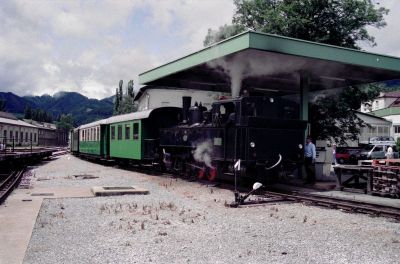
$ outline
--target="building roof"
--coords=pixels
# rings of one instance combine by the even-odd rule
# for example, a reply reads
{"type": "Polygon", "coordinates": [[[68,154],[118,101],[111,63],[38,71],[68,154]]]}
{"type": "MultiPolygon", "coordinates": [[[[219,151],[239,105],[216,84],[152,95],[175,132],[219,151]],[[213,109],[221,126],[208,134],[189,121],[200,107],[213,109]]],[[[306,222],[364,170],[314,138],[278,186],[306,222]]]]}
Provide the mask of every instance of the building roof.
{"type": "Polygon", "coordinates": [[[330,89],[352,85],[370,83],[388,80],[400,79],[400,62],[399,58],[329,45],[296,39],[263,33],[248,31],[230,38],[178,59],[140,74],[139,79],[140,84],[210,90],[215,90],[229,92],[232,83],[238,80],[250,91],[257,89],[267,91],[271,89],[286,93],[298,92],[299,73],[307,73],[310,77],[310,91],[330,89]],[[236,79],[231,79],[230,75],[236,79]]]}
{"type": "Polygon", "coordinates": [[[0,117],[8,119],[17,120],[18,120],[13,114],[6,112],[4,112],[0,111],[0,117]]]}
{"type": "Polygon", "coordinates": [[[394,91],[390,92],[384,92],[378,97],[385,98],[400,98],[400,91],[394,91]]]}
{"type": "Polygon", "coordinates": [[[393,122],[390,121],[385,119],[386,118],[381,117],[368,113],[364,113],[359,111],[355,111],[355,114],[361,119],[366,122],[369,121],[368,123],[372,123],[371,120],[374,120],[380,123],[385,123],[389,125],[393,122]]]}
{"type": "Polygon", "coordinates": [[[30,124],[20,120],[16,119],[17,120],[11,119],[0,117],[0,122],[1,124],[14,125],[27,127],[36,128],[38,128],[30,124]]]}
{"type": "Polygon", "coordinates": [[[30,119],[23,119],[24,122],[31,124],[41,129],[56,130],[57,128],[55,124],[45,122],[41,122],[30,119]]]}

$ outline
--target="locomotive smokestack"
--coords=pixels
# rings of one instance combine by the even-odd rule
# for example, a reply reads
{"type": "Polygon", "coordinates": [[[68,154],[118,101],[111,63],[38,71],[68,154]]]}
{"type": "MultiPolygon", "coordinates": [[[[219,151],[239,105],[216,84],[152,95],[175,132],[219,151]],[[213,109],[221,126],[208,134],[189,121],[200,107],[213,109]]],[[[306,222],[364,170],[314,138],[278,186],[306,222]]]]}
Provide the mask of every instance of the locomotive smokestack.
{"type": "Polygon", "coordinates": [[[187,123],[188,122],[189,114],[189,109],[191,105],[191,97],[189,96],[183,96],[182,99],[182,111],[183,123],[187,123]]]}

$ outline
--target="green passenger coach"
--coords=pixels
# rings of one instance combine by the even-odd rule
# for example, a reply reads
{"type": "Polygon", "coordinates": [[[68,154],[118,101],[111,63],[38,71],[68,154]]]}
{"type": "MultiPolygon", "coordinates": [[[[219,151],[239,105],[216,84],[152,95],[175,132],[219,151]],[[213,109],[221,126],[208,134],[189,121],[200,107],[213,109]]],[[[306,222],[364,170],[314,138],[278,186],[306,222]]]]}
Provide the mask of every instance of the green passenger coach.
{"type": "Polygon", "coordinates": [[[80,126],[79,129],[79,152],[83,155],[92,156],[96,157],[107,158],[109,151],[108,130],[107,119],[104,119],[80,126]]]}
{"type": "Polygon", "coordinates": [[[143,160],[152,160],[157,150],[155,149],[159,139],[159,128],[172,126],[177,124],[179,121],[181,110],[180,108],[170,107],[163,107],[165,108],[153,109],[116,116],[111,117],[107,119],[110,147],[109,158],[116,159],[143,160]]]}

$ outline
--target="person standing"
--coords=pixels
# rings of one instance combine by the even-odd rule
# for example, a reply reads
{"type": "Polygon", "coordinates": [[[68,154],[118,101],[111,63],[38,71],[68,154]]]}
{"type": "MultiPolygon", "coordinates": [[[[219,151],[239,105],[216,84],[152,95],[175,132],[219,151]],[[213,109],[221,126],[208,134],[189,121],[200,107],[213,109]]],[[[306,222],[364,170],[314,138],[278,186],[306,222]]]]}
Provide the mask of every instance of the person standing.
{"type": "Polygon", "coordinates": [[[337,165],[336,154],[336,147],[337,149],[336,143],[333,143],[332,147],[333,159],[333,164],[336,165],[337,165]]]}
{"type": "Polygon", "coordinates": [[[389,159],[393,159],[393,149],[390,145],[387,149],[386,158],[389,159]]]}
{"type": "Polygon", "coordinates": [[[316,180],[315,173],[315,166],[316,152],[316,148],[314,144],[312,143],[312,139],[309,135],[306,140],[306,144],[304,148],[305,164],[305,168],[307,176],[306,183],[310,184],[314,184],[316,180]]]}

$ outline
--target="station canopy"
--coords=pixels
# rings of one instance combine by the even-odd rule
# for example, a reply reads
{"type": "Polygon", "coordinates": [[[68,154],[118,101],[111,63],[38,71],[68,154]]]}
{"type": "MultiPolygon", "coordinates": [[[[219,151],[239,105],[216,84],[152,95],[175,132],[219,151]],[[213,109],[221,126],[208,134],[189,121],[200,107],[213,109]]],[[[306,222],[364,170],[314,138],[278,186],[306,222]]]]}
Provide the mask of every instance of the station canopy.
{"type": "Polygon", "coordinates": [[[366,52],[269,34],[248,31],[220,42],[194,53],[143,73],[139,75],[140,84],[160,86],[173,89],[180,88],[196,89],[214,91],[231,92],[231,85],[235,89],[247,89],[250,93],[259,92],[277,92],[285,94],[298,93],[302,76],[307,76],[308,90],[313,91],[323,90],[346,87],[351,85],[355,85],[400,79],[400,58],[366,52]]]}

